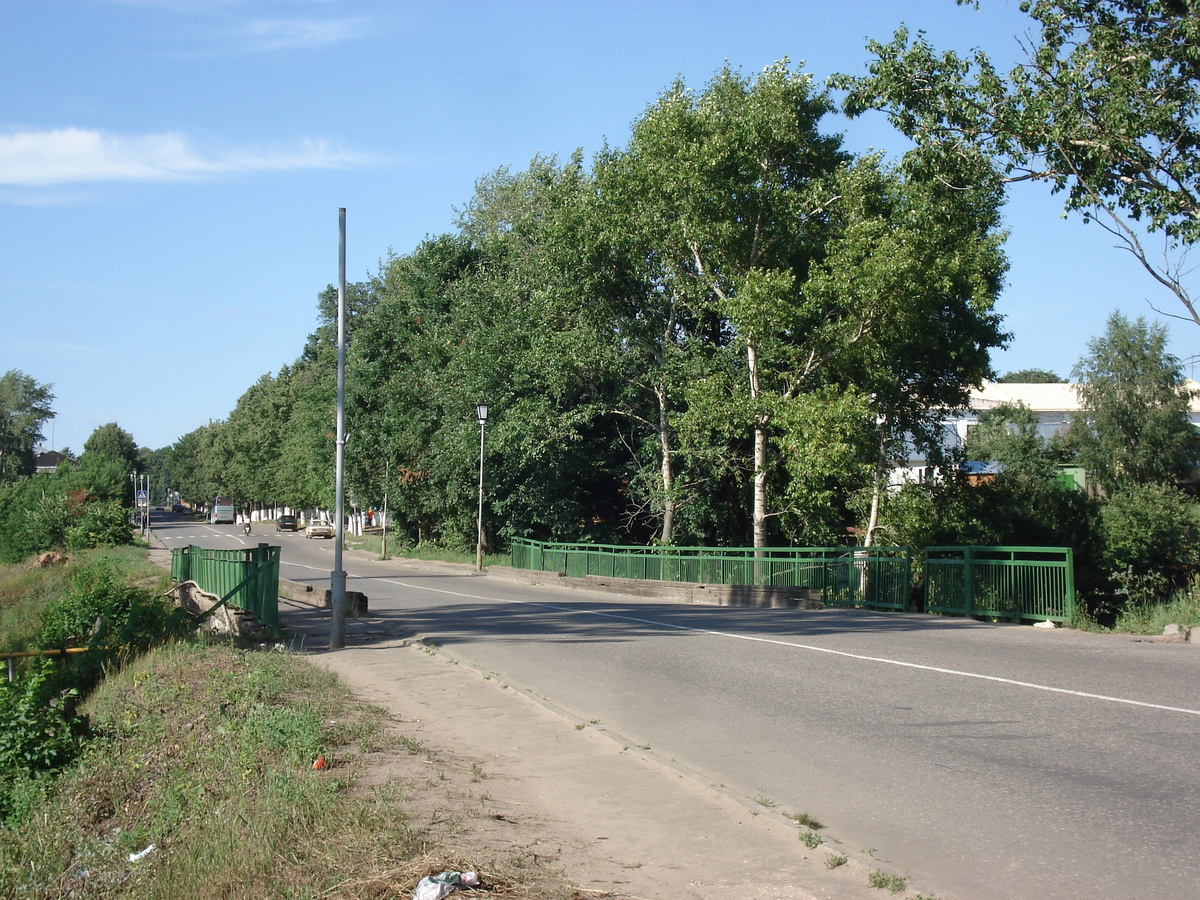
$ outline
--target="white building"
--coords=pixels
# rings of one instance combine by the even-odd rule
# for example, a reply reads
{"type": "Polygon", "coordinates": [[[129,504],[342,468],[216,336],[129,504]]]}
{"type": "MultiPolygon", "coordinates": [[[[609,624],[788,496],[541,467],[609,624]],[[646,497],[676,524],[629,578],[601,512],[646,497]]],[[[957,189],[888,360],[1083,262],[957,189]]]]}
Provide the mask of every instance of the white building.
{"type": "MultiPolygon", "coordinates": [[[[949,412],[942,422],[942,447],[947,450],[961,450],[964,446],[970,429],[979,422],[979,413],[1004,405],[1024,405],[1037,415],[1039,434],[1047,440],[1067,426],[1070,420],[1079,410],[1078,385],[1062,383],[1013,383],[985,382],[982,387],[971,391],[968,409],[949,412]]],[[[891,482],[898,484],[907,481],[923,481],[929,475],[930,461],[923,455],[915,452],[903,466],[899,466],[891,482]]],[[[1192,394],[1188,419],[1195,426],[1200,427],[1200,383],[1189,379],[1186,383],[1192,394]]]]}

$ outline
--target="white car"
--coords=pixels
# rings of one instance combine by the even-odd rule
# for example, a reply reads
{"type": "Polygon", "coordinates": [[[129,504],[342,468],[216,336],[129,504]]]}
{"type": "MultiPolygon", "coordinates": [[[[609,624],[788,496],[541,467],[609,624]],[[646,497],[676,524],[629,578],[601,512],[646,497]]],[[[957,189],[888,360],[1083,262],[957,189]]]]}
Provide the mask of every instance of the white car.
{"type": "Polygon", "coordinates": [[[305,535],[306,539],[310,539],[314,537],[334,538],[334,529],[331,523],[324,521],[312,521],[305,528],[305,535]]]}

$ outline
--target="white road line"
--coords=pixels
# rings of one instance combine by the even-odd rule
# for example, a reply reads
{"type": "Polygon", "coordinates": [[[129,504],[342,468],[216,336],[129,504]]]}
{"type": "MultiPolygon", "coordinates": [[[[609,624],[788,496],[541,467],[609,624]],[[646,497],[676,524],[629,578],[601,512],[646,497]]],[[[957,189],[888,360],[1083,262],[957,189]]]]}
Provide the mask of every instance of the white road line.
{"type": "Polygon", "coordinates": [[[1061,694],[1111,703],[1200,716],[1200,710],[1166,705],[1079,691],[996,676],[937,667],[880,657],[875,657],[779,639],[745,635],[681,625],[614,613],[528,601],[516,600],[463,593],[397,581],[383,580],[387,583],[411,589],[433,592],[468,599],[533,606],[580,615],[590,615],[715,636],[805,650],[858,660],[902,667],[958,677],[975,679],[1046,692],[1061,694]]]}

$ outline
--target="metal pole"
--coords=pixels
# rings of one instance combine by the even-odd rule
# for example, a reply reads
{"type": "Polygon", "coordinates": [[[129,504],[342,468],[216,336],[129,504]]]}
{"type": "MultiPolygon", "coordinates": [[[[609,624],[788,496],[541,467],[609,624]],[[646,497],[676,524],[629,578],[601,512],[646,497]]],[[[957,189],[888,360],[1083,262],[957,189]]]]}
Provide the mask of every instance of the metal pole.
{"type": "Polygon", "coordinates": [[[476,565],[477,571],[482,571],[482,548],[483,530],[482,525],[483,503],[483,478],[484,456],[484,432],[486,419],[480,416],[480,451],[478,493],[477,542],[476,565]]]}
{"type": "Polygon", "coordinates": [[[335,490],[335,532],[334,567],[331,573],[331,607],[330,650],[342,649],[345,645],[346,615],[346,573],[342,567],[342,555],[344,539],[344,486],[343,482],[345,435],[344,428],[345,394],[345,306],[346,284],[346,208],[339,208],[339,274],[338,297],[337,361],[336,463],[335,490]]]}

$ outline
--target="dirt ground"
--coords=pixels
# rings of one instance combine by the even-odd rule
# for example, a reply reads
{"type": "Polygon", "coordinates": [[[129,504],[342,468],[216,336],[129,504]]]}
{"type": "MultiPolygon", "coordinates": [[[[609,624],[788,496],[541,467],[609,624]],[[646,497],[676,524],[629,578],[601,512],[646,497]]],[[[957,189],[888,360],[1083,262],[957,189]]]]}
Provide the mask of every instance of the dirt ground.
{"type": "Polygon", "coordinates": [[[830,841],[810,850],[799,837],[803,830],[779,811],[727,794],[671,761],[626,743],[597,725],[577,720],[534,696],[419,643],[416,635],[381,635],[369,620],[349,620],[346,650],[327,652],[328,616],[281,600],[281,613],[289,634],[304,641],[314,660],[337,673],[358,698],[390,711],[396,746],[373,756],[362,779],[367,785],[406,784],[423,786],[404,799],[437,831],[441,828],[456,859],[532,860],[562,872],[579,898],[608,897],[629,900],[848,900],[891,896],[866,884],[874,861],[830,841]],[[354,647],[355,629],[371,632],[371,648],[354,647]],[[825,865],[829,852],[845,854],[849,862],[832,870],[825,865]]]}

